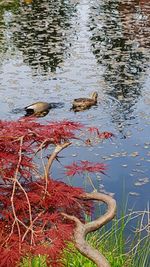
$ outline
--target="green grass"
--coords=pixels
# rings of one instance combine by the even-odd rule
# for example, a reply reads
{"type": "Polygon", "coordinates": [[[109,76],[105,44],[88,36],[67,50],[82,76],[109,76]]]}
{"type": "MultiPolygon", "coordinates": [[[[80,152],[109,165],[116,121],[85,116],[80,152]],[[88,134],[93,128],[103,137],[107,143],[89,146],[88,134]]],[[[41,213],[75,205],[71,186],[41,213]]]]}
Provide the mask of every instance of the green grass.
{"type": "Polygon", "coordinates": [[[7,10],[16,11],[18,9],[19,5],[19,0],[0,0],[0,15],[2,12],[2,15],[4,11],[7,10]]]}
{"type": "MultiPolygon", "coordinates": [[[[140,214],[132,213],[129,215],[120,217],[122,219],[116,219],[112,221],[111,227],[105,226],[100,230],[87,236],[87,240],[89,244],[99,250],[107,259],[112,267],[149,267],[150,257],[150,241],[149,236],[147,231],[142,230],[142,221],[146,213],[143,212],[142,218],[138,223],[131,235],[125,238],[126,234],[129,230],[128,231],[128,226],[132,220],[140,214]]],[[[80,254],[71,243],[65,250],[63,260],[64,266],[69,267],[96,267],[96,265],[92,262],[80,254]]]]}
{"type": "Polygon", "coordinates": [[[47,267],[46,260],[46,256],[40,255],[36,255],[38,256],[30,257],[32,256],[25,257],[23,258],[20,264],[20,267],[47,267]]]}
{"type": "MultiPolygon", "coordinates": [[[[149,221],[149,211],[145,212],[138,212],[140,213],[133,212],[128,215],[124,215],[119,219],[114,219],[111,224],[105,226],[100,230],[88,235],[87,240],[89,244],[99,250],[107,259],[112,267],[149,267],[150,256],[150,242],[147,228],[149,221]],[[131,221],[135,228],[130,231],[129,228],[131,221]],[[139,218],[138,222],[135,226],[135,221],[137,221],[138,216],[139,218]],[[145,224],[147,227],[142,226],[145,224]]],[[[96,265],[88,259],[82,255],[75,249],[74,245],[69,243],[63,253],[62,258],[62,262],[64,266],[69,267],[96,267],[96,265]]],[[[37,256],[32,259],[28,258],[24,258],[20,266],[21,267],[48,267],[45,262],[46,258],[43,256],[37,256]]]]}

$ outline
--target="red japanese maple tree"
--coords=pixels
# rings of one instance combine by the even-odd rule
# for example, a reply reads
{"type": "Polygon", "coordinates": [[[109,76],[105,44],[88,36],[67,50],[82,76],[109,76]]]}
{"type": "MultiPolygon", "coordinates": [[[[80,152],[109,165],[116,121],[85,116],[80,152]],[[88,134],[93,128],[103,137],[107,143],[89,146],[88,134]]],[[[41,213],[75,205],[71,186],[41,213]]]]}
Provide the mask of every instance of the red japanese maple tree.
{"type": "MultiPolygon", "coordinates": [[[[59,260],[62,249],[65,247],[67,241],[72,239],[74,229],[78,228],[80,223],[83,224],[84,220],[84,214],[90,212],[92,204],[84,199],[100,199],[96,196],[85,194],[82,189],[69,186],[62,182],[53,180],[50,174],[51,165],[56,158],[59,152],[70,145],[72,140],[77,138],[76,132],[81,131],[84,127],[82,124],[70,121],[54,122],[50,122],[46,124],[42,124],[30,118],[25,118],[17,121],[0,121],[0,125],[1,129],[0,134],[0,267],[16,266],[22,257],[28,254],[36,255],[40,254],[47,255],[47,260],[48,266],[57,266],[61,265],[59,260]],[[53,149],[50,155],[49,148],[53,149]]],[[[81,163],[81,165],[76,164],[67,167],[69,171],[80,173],[85,170],[90,172],[95,171],[104,172],[106,166],[99,163],[90,163],[86,161],[81,163]]],[[[104,138],[105,135],[111,137],[110,133],[107,134],[97,132],[98,136],[104,138]]],[[[115,210],[115,206],[113,202],[113,213],[115,210]]],[[[112,213],[110,217],[115,216],[112,213]]],[[[107,199],[103,201],[107,203],[107,199]]]]}

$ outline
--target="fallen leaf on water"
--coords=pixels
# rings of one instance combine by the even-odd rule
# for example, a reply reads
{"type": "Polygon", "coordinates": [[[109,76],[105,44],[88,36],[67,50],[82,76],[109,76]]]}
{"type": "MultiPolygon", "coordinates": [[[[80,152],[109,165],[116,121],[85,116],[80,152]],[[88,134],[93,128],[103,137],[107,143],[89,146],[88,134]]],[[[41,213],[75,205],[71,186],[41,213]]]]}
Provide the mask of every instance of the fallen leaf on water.
{"type": "Polygon", "coordinates": [[[144,171],[140,169],[132,169],[133,172],[142,173],[144,173],[144,171]]]}
{"type": "Polygon", "coordinates": [[[141,186],[143,184],[140,182],[135,182],[134,185],[137,186],[141,186]]]}
{"type": "Polygon", "coordinates": [[[135,196],[139,196],[140,194],[136,192],[129,192],[130,195],[135,196]]]}
{"type": "Polygon", "coordinates": [[[72,157],[76,157],[78,155],[76,154],[72,154],[72,157]]]}
{"type": "Polygon", "coordinates": [[[139,178],[137,182],[134,183],[135,186],[141,186],[147,183],[149,183],[149,178],[147,177],[143,177],[145,178],[139,178]]]}
{"type": "Polygon", "coordinates": [[[149,182],[149,178],[147,177],[142,178],[138,179],[139,181],[144,183],[144,184],[149,182]]]}
{"type": "Polygon", "coordinates": [[[122,167],[127,167],[128,165],[127,164],[123,164],[122,167]]]}
{"type": "Polygon", "coordinates": [[[140,154],[136,151],[137,152],[132,152],[130,155],[130,156],[135,157],[139,155],[140,154]]]}

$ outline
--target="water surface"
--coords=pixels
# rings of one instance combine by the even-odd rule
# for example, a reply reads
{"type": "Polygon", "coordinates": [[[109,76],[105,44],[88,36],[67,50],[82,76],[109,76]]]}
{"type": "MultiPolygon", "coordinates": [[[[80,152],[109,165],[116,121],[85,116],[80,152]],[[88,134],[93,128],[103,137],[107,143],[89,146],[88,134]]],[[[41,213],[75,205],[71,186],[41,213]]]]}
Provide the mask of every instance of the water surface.
{"type": "MultiPolygon", "coordinates": [[[[38,119],[42,122],[48,120],[60,120],[65,119],[79,121],[92,126],[97,126],[102,131],[110,131],[115,134],[115,138],[90,147],[76,145],[63,152],[62,164],[67,164],[79,159],[103,162],[108,165],[107,175],[93,178],[94,185],[99,190],[114,193],[119,205],[123,200],[128,198],[128,206],[140,210],[145,208],[149,199],[150,185],[150,94],[149,86],[150,82],[149,64],[150,60],[150,4],[146,1],[138,1],[132,0],[128,1],[76,0],[53,1],[39,0],[24,0],[19,3],[15,0],[11,5],[0,6],[0,83],[1,119],[7,119],[11,120],[19,118],[22,114],[13,114],[12,109],[22,107],[39,100],[54,102],[60,101],[66,103],[62,109],[51,110],[46,117],[38,119]],[[93,91],[97,91],[99,95],[99,101],[98,106],[86,111],[78,113],[70,111],[72,100],[80,96],[89,96],[93,91]]],[[[67,182],[61,166],[56,162],[53,174],[67,182]]],[[[82,177],[76,176],[71,180],[72,184],[78,186],[85,186],[82,177]]],[[[90,186],[87,182],[86,189],[92,191],[90,186]]]]}

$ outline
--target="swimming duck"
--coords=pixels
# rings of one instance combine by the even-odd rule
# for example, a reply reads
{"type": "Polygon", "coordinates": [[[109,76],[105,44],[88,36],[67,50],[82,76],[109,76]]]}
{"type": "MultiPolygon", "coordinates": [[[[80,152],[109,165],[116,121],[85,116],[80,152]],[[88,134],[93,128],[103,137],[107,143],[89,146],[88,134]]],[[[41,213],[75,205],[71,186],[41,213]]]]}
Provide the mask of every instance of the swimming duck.
{"type": "Polygon", "coordinates": [[[38,102],[36,102],[30,105],[25,107],[24,109],[26,112],[26,116],[34,115],[34,116],[38,117],[42,117],[48,114],[50,109],[55,108],[59,108],[63,107],[63,103],[60,102],[56,103],[39,102],[38,102]]]}
{"type": "Polygon", "coordinates": [[[74,99],[73,103],[72,108],[74,111],[79,111],[87,109],[91,107],[92,106],[97,104],[97,100],[98,94],[95,90],[95,92],[93,92],[90,98],[80,98],[74,99]]]}

